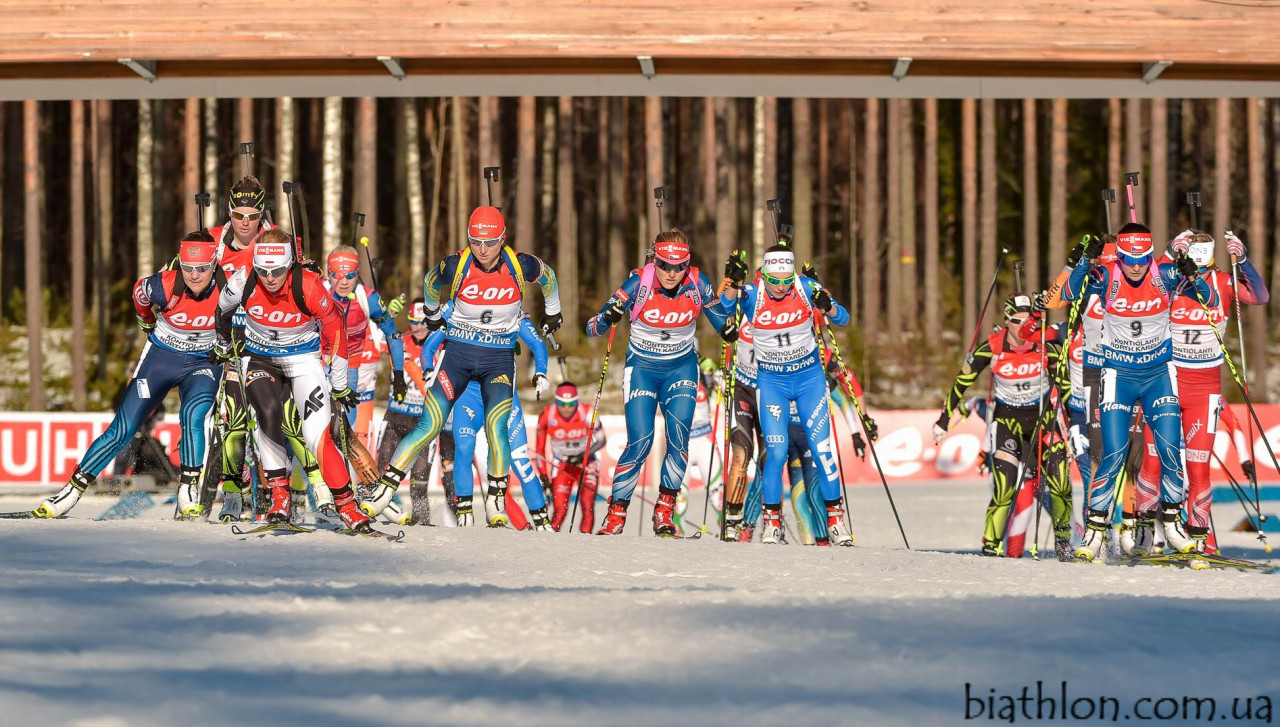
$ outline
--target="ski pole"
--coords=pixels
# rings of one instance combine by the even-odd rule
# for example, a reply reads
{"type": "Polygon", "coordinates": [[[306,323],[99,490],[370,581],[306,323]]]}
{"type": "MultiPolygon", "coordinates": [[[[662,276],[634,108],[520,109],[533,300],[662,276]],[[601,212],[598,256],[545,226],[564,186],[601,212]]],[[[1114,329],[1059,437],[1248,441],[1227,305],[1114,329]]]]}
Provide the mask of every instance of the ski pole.
{"type": "Polygon", "coordinates": [[[567,360],[565,356],[556,356],[561,375],[561,382],[569,382],[569,377],[567,371],[567,360]]]}
{"type": "MultiPolygon", "coordinates": [[[[1232,277],[1232,288],[1237,326],[1237,332],[1240,350],[1241,368],[1241,375],[1243,384],[1246,390],[1248,389],[1248,374],[1243,323],[1239,290],[1239,272],[1238,261],[1234,253],[1231,257],[1232,277]]],[[[1251,443],[1254,438],[1254,427],[1252,417],[1247,422],[1248,437],[1251,443]]],[[[1255,491],[1255,497],[1260,503],[1260,495],[1258,491],[1258,484],[1256,476],[1251,476],[1249,479],[1255,491]]],[[[1227,229],[1226,234],[1231,235],[1231,231],[1227,229]]]]}
{"type": "Polygon", "coordinates": [[[1003,262],[1008,252],[1008,248],[1002,248],[985,298],[976,323],[973,335],[967,351],[966,357],[971,356],[978,342],[982,328],[982,324],[990,302],[998,281],[998,275],[1003,266],[1003,262]]]}
{"type": "MultiPolygon", "coordinates": [[[[575,490],[575,495],[581,498],[581,490],[594,440],[596,424],[598,420],[600,401],[607,376],[613,342],[617,328],[615,324],[610,330],[597,391],[592,409],[592,414],[588,436],[587,450],[584,454],[583,460],[575,490]]],[[[574,505],[575,497],[571,495],[569,502],[571,514],[568,532],[572,533],[576,519],[577,509],[574,505]]],[[[594,494],[591,506],[594,507],[594,494]]]]}
{"type": "MultiPolygon", "coordinates": [[[[902,523],[875,448],[875,440],[867,424],[867,416],[859,400],[853,393],[849,381],[849,371],[843,360],[834,332],[830,332],[832,349],[838,366],[844,375],[841,383],[859,416],[862,427],[867,438],[867,447],[871,452],[874,464],[879,475],[904,542],[904,546],[910,551],[910,546],[902,523]]],[[[826,331],[827,326],[820,326],[820,331],[826,331]]]]}
{"type": "Polygon", "coordinates": [[[1257,537],[1263,544],[1266,552],[1270,553],[1274,550],[1267,540],[1262,528],[1266,518],[1259,510],[1250,511],[1249,506],[1253,505],[1243,487],[1230,472],[1220,457],[1211,449],[1211,453],[1227,477],[1234,495],[1244,511],[1245,515],[1251,526],[1256,526],[1257,537]]]}
{"type": "MultiPolygon", "coordinates": [[[[712,422],[711,437],[711,454],[708,460],[708,469],[712,468],[717,447],[716,448],[715,436],[718,430],[721,406],[724,402],[723,389],[721,395],[717,400],[712,422]]],[[[711,474],[707,472],[704,476],[705,483],[703,522],[700,531],[705,534],[707,518],[709,509],[711,482],[711,474]]],[[[722,350],[722,366],[727,357],[730,344],[725,343],[722,350]]],[[[726,465],[722,461],[722,490],[723,488],[723,481],[727,472],[726,465]]]]}
{"type": "MultiPolygon", "coordinates": [[[[1037,455],[1036,464],[1038,474],[1034,496],[1035,520],[1035,535],[1032,547],[1032,556],[1034,560],[1039,560],[1040,520],[1043,506],[1041,501],[1045,477],[1043,438],[1043,434],[1035,439],[1037,455]]],[[[1047,372],[1046,325],[1040,325],[1040,347],[1041,351],[1040,382],[1042,391],[1047,391],[1045,376],[1047,372]]],[[[1048,397],[1042,395],[1038,410],[1038,416],[1043,419],[1045,412],[1045,401],[1048,397]]]]}

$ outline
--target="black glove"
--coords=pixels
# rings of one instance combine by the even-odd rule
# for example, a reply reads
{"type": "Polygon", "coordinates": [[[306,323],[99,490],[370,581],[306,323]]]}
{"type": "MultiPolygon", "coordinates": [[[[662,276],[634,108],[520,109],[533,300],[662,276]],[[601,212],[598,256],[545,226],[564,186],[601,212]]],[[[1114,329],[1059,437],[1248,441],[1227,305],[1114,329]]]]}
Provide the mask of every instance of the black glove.
{"type": "Polygon", "coordinates": [[[563,325],[563,317],[561,313],[544,316],[541,324],[543,336],[546,336],[555,333],[563,325]]]}
{"type": "Polygon", "coordinates": [[[732,343],[738,340],[740,331],[738,322],[736,316],[730,316],[725,325],[719,333],[724,341],[732,343]]]}
{"type": "Polygon", "coordinates": [[[802,267],[801,271],[801,275],[812,279],[816,282],[820,282],[817,275],[816,268],[811,262],[805,262],[802,267]]]}
{"type": "Polygon", "coordinates": [[[580,454],[570,455],[571,456],[566,457],[565,462],[568,465],[576,467],[581,466],[583,462],[583,455],[580,454]]]}
{"type": "Polygon", "coordinates": [[[857,432],[852,432],[852,442],[855,450],[855,454],[865,462],[866,457],[866,451],[867,445],[861,433],[857,432]]]}
{"type": "Polygon", "coordinates": [[[357,392],[349,388],[345,388],[338,390],[334,390],[331,395],[334,401],[348,408],[356,408],[359,404],[359,396],[357,392]]]}
{"type": "Polygon", "coordinates": [[[1092,235],[1085,235],[1077,244],[1072,247],[1068,254],[1066,262],[1067,267],[1074,267],[1079,261],[1084,254],[1092,235]]]}
{"type": "Polygon", "coordinates": [[[812,301],[815,307],[825,312],[829,313],[834,305],[834,301],[828,291],[824,288],[819,288],[817,292],[813,295],[812,301]]]}
{"type": "Polygon", "coordinates": [[[734,286],[741,286],[745,281],[749,270],[745,260],[738,255],[735,250],[726,263],[725,268],[725,277],[729,279],[734,286]]]}
{"type": "Polygon", "coordinates": [[[1047,309],[1045,294],[1043,291],[1032,293],[1032,309],[1033,313],[1044,313],[1047,309]]]}
{"type": "Polygon", "coordinates": [[[611,325],[615,324],[620,321],[625,315],[625,311],[620,301],[610,298],[609,305],[602,314],[603,318],[611,325]]]}
{"type": "Polygon", "coordinates": [[[1192,280],[1196,279],[1198,275],[1198,267],[1194,261],[1188,256],[1184,254],[1179,254],[1175,261],[1178,271],[1185,277],[1192,280]]]}
{"type": "Polygon", "coordinates": [[[539,475],[539,480],[544,493],[544,497],[548,502],[552,501],[552,491],[550,479],[544,475],[539,475]]]}
{"type": "Polygon", "coordinates": [[[1083,256],[1090,260],[1096,260],[1102,254],[1104,245],[1102,238],[1095,235],[1089,237],[1083,256]]]}
{"type": "Polygon", "coordinates": [[[219,340],[215,344],[209,353],[207,359],[209,363],[216,365],[233,362],[235,357],[234,350],[231,344],[225,341],[219,340]]]}
{"type": "Polygon", "coordinates": [[[408,392],[408,384],[403,370],[392,370],[391,387],[392,396],[396,402],[403,402],[408,392]]]}
{"type": "Polygon", "coordinates": [[[934,425],[939,428],[945,433],[949,428],[950,417],[948,413],[943,411],[934,425]]]}
{"type": "Polygon", "coordinates": [[[1242,470],[1250,482],[1256,481],[1256,469],[1253,460],[1243,460],[1240,464],[1242,470]]]}
{"type": "Polygon", "coordinates": [[[429,330],[434,331],[444,327],[445,322],[438,308],[436,311],[427,311],[424,318],[424,324],[429,330]]]}
{"type": "Polygon", "coordinates": [[[864,415],[862,418],[863,425],[871,441],[874,442],[878,440],[878,425],[874,419],[868,415],[864,415]]]}

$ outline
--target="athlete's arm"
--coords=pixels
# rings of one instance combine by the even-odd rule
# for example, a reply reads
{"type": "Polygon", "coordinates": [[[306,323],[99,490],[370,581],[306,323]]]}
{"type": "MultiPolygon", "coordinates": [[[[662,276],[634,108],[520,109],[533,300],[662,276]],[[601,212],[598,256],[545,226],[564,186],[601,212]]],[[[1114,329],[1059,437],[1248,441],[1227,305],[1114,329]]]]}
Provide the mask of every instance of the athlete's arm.
{"type": "Polygon", "coordinates": [[[703,271],[699,270],[697,278],[694,282],[702,302],[702,312],[710,324],[719,332],[723,329],[731,312],[728,307],[724,306],[720,297],[715,295],[715,292],[709,279],[703,271]]]}
{"type": "Polygon", "coordinates": [[[544,311],[547,316],[552,316],[561,312],[561,305],[556,274],[553,268],[536,256],[523,252],[515,254],[526,279],[520,283],[537,283],[544,297],[544,311]]]}
{"type": "Polygon", "coordinates": [[[216,327],[218,340],[223,343],[230,342],[232,333],[232,320],[237,309],[242,305],[244,289],[247,281],[246,268],[239,268],[227,281],[226,286],[221,289],[218,305],[216,327]]]}
{"type": "Polygon", "coordinates": [[[1067,282],[1074,268],[1069,266],[1064,266],[1062,270],[1058,273],[1050,287],[1045,291],[1043,299],[1044,305],[1048,310],[1056,310],[1067,306],[1069,302],[1063,298],[1063,292],[1067,282]]]}
{"type": "Polygon", "coordinates": [[[1237,266],[1240,274],[1239,297],[1240,302],[1247,305],[1263,305],[1269,302],[1269,291],[1263,278],[1248,258],[1238,262],[1237,266]]]}
{"type": "Polygon", "coordinates": [[[831,292],[822,287],[816,280],[801,276],[801,283],[809,292],[810,300],[814,302],[816,307],[816,299],[823,290],[830,299],[830,305],[828,309],[823,311],[831,323],[838,326],[846,326],[850,321],[850,316],[847,310],[837,302],[831,292]]]}
{"type": "Polygon", "coordinates": [[[137,318],[144,323],[151,324],[155,323],[156,317],[153,306],[159,305],[154,299],[158,293],[168,299],[170,291],[163,290],[163,273],[157,273],[137,280],[133,288],[132,300],[137,318]]]}
{"type": "Polygon", "coordinates": [[[529,317],[523,316],[517,333],[520,339],[528,346],[534,357],[536,372],[546,376],[548,361],[548,352],[546,344],[538,333],[534,325],[529,317]]]}
{"type": "Polygon", "coordinates": [[[604,304],[598,313],[587,321],[585,329],[588,336],[596,337],[606,334],[613,324],[606,318],[605,313],[611,308],[617,307],[624,311],[629,311],[634,303],[640,284],[640,271],[633,271],[626,280],[604,304]]]}
{"type": "Polygon", "coordinates": [[[439,308],[441,301],[441,287],[445,285],[452,286],[457,267],[460,261],[460,256],[457,252],[440,261],[437,265],[429,269],[423,278],[424,294],[424,306],[427,311],[434,311],[439,308]]]}
{"type": "Polygon", "coordinates": [[[968,388],[975,382],[981,372],[990,365],[992,357],[991,345],[986,341],[982,341],[966,360],[955,380],[944,402],[943,413],[949,420],[952,413],[958,410],[962,410],[963,397],[968,388]]]}
{"type": "Polygon", "coordinates": [[[370,319],[385,336],[386,342],[392,361],[393,370],[400,371],[404,370],[404,347],[394,320],[383,306],[379,293],[375,291],[368,291],[367,298],[370,319]]]}
{"type": "MultiPolygon", "coordinates": [[[[321,354],[330,356],[330,383],[333,390],[340,391],[349,388],[346,331],[344,323],[331,294],[324,288],[318,277],[304,274],[304,298],[307,308],[321,326],[321,354]]],[[[300,274],[295,270],[292,274],[300,274]]]]}

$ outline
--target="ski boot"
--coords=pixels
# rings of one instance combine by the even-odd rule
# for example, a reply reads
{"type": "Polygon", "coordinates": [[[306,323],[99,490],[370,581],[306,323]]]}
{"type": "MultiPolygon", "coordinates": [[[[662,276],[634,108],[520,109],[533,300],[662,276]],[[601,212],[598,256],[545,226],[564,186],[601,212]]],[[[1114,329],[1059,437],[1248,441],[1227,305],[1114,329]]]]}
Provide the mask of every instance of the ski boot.
{"type": "Polygon", "coordinates": [[[219,521],[223,523],[229,523],[241,520],[243,509],[243,497],[241,492],[237,491],[224,491],[224,500],[218,516],[219,521]]]}
{"type": "Polygon", "coordinates": [[[487,523],[490,528],[504,528],[509,526],[509,518],[506,511],[506,479],[489,477],[484,503],[486,512],[487,523]]]}
{"type": "Polygon", "coordinates": [[[546,532],[551,531],[551,527],[549,519],[546,513],[546,507],[540,509],[531,511],[530,516],[532,524],[533,531],[546,532]]]}
{"type": "Polygon", "coordinates": [[[668,491],[660,491],[653,513],[653,527],[655,535],[666,537],[673,537],[678,536],[678,531],[673,519],[673,512],[676,505],[676,494],[668,491]]]}
{"type": "Polygon", "coordinates": [[[1135,521],[1133,541],[1130,551],[1131,557],[1145,557],[1157,554],[1155,543],[1155,530],[1154,513],[1139,513],[1135,521]]]}
{"type": "Polygon", "coordinates": [[[53,496],[41,502],[33,512],[34,517],[51,519],[62,517],[76,505],[88,485],[94,480],[77,468],[74,472],[69,482],[53,496]]]}
{"type": "Polygon", "coordinates": [[[750,544],[754,540],[755,524],[743,524],[741,530],[738,540],[738,542],[750,544]]]}
{"type": "Polygon", "coordinates": [[[1196,550],[1196,541],[1187,532],[1184,528],[1181,517],[1181,503],[1162,503],[1160,515],[1166,546],[1178,553],[1186,554],[1196,550]]]}
{"type": "Polygon", "coordinates": [[[472,526],[474,521],[473,510],[473,502],[470,496],[465,496],[456,495],[454,499],[454,513],[458,527],[468,527],[472,526]]]}
{"type": "MultiPolygon", "coordinates": [[[[1199,553],[1209,553],[1208,537],[1209,533],[1207,528],[1198,527],[1187,525],[1185,529],[1188,535],[1194,542],[1194,548],[1192,552],[1199,553]]],[[[1191,569],[1196,570],[1209,569],[1209,564],[1203,560],[1197,559],[1192,559],[1189,564],[1191,569]]]]}
{"type": "Polygon", "coordinates": [[[372,494],[368,499],[361,501],[359,507],[370,517],[377,517],[392,500],[404,475],[393,468],[389,468],[376,483],[372,486],[373,490],[372,494]]]}
{"type": "Polygon", "coordinates": [[[199,500],[199,483],[185,482],[179,485],[176,495],[176,507],[175,520],[186,521],[196,521],[203,513],[203,508],[199,500]]]}
{"type": "Polygon", "coordinates": [[[347,486],[344,492],[335,499],[335,505],[343,523],[347,528],[355,532],[368,532],[372,529],[371,518],[363,512],[358,504],[354,492],[347,486]]]}
{"type": "Polygon", "coordinates": [[[1060,562],[1071,562],[1073,559],[1073,554],[1071,550],[1071,529],[1069,527],[1061,529],[1054,529],[1054,546],[1056,559],[1060,562]]]}
{"type": "Polygon", "coordinates": [[[410,513],[406,512],[393,500],[384,510],[381,515],[384,518],[390,523],[398,525],[406,525],[413,524],[413,520],[410,513]]]}
{"type": "Polygon", "coordinates": [[[851,547],[855,545],[854,539],[845,522],[843,506],[838,500],[835,504],[827,504],[827,518],[828,544],[845,547],[851,547]]]}
{"type": "Polygon", "coordinates": [[[983,538],[980,554],[983,557],[1000,557],[1000,543],[997,541],[989,541],[983,538]]]}
{"type": "Polygon", "coordinates": [[[1086,530],[1081,542],[1075,549],[1075,560],[1079,562],[1094,563],[1099,563],[1108,526],[1107,517],[1105,512],[1090,510],[1086,526],[1086,530]]]}
{"type": "Polygon", "coordinates": [[[616,501],[611,497],[608,502],[608,507],[606,517],[602,525],[601,529],[597,531],[596,535],[617,535],[622,533],[625,526],[627,510],[631,501],[627,500],[616,501]]]}
{"type": "Polygon", "coordinates": [[[727,515],[725,520],[724,529],[723,541],[728,542],[739,542],[744,525],[742,515],[727,515]]]}
{"type": "Polygon", "coordinates": [[[780,544],[785,542],[781,518],[781,506],[764,506],[760,523],[763,529],[761,542],[765,544],[780,544]]]}
{"type": "Polygon", "coordinates": [[[266,515],[267,521],[273,523],[284,523],[289,521],[291,517],[292,499],[291,492],[287,478],[283,477],[269,478],[266,483],[270,493],[270,506],[266,515]]]}
{"type": "Polygon", "coordinates": [[[1136,543],[1137,531],[1137,521],[1135,517],[1129,513],[1125,513],[1119,527],[1119,543],[1121,554],[1126,557],[1132,555],[1136,543]]]}

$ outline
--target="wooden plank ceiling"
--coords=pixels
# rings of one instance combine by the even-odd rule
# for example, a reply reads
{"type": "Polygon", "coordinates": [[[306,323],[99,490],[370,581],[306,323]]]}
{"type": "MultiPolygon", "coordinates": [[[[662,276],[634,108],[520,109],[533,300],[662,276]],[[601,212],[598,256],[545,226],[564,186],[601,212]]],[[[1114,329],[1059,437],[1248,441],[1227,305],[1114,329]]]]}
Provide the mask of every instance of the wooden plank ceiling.
{"type": "Polygon", "coordinates": [[[149,2],[122,0],[5,0],[0,3],[0,79],[137,78],[116,59],[155,61],[160,78],[272,75],[289,76],[367,75],[384,72],[376,56],[402,57],[408,74],[637,74],[637,56],[652,56],[658,74],[888,75],[898,57],[912,57],[911,76],[1136,78],[1147,61],[1174,61],[1162,79],[1280,80],[1280,0],[772,0],[695,0],[683,3],[648,0],[285,0],[245,4],[192,0],[149,2]]]}

